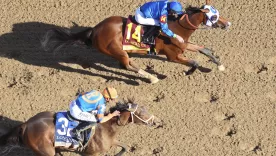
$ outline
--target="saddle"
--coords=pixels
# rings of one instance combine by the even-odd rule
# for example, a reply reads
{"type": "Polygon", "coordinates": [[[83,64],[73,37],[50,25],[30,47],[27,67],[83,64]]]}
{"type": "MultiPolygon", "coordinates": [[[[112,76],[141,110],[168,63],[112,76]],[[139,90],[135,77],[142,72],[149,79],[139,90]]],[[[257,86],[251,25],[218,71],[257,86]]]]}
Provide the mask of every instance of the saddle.
{"type": "Polygon", "coordinates": [[[94,135],[95,131],[95,126],[90,129],[84,130],[86,131],[81,132],[81,139],[82,141],[75,139],[78,138],[74,136],[71,131],[80,124],[80,121],[72,117],[69,112],[60,112],[56,113],[55,132],[55,147],[62,147],[74,150],[82,151],[87,145],[87,142],[88,144],[90,138],[94,135]]]}

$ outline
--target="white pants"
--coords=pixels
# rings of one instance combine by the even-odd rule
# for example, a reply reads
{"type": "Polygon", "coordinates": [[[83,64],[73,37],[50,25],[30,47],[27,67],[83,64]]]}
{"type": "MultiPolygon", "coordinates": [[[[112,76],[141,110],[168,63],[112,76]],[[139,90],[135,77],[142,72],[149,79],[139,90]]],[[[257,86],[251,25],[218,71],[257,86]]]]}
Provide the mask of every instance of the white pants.
{"type": "Polygon", "coordinates": [[[75,118],[82,121],[97,122],[97,120],[94,114],[92,114],[88,112],[83,112],[76,103],[77,102],[73,101],[70,104],[70,114],[75,118]]]}
{"type": "Polygon", "coordinates": [[[159,20],[158,20],[151,18],[146,18],[142,12],[141,13],[140,8],[138,8],[135,13],[135,20],[140,24],[147,25],[151,25],[160,26],[160,24],[159,20]]]}

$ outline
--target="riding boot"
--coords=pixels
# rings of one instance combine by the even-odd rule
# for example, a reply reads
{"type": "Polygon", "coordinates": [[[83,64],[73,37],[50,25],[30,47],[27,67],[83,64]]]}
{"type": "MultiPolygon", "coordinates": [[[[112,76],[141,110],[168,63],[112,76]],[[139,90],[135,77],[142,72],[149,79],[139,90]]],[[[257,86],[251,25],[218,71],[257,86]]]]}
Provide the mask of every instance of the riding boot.
{"type": "Polygon", "coordinates": [[[156,26],[150,26],[149,30],[148,30],[143,34],[142,41],[145,45],[146,44],[154,45],[154,36],[153,36],[155,32],[156,26]]]}
{"type": "Polygon", "coordinates": [[[91,128],[97,124],[96,122],[81,122],[77,127],[72,130],[72,132],[76,138],[77,139],[81,142],[83,142],[83,138],[82,138],[80,133],[90,128],[91,128]]]}
{"type": "Polygon", "coordinates": [[[150,49],[147,54],[150,55],[157,55],[157,53],[156,53],[154,45],[150,45],[150,49]]]}

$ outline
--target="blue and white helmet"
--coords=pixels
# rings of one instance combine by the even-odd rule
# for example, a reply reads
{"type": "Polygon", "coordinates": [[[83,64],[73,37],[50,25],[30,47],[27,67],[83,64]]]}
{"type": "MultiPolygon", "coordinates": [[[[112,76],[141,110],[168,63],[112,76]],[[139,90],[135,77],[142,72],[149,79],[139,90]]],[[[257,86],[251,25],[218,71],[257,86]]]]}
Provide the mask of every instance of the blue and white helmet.
{"type": "Polygon", "coordinates": [[[168,2],[168,10],[173,10],[176,14],[180,15],[178,14],[183,14],[182,8],[182,4],[181,6],[180,2],[174,1],[172,2],[168,2]]]}
{"type": "Polygon", "coordinates": [[[77,103],[81,105],[85,105],[96,104],[101,100],[103,99],[103,96],[99,91],[93,90],[89,92],[88,92],[83,95],[78,96],[78,98],[76,100],[77,103]]]}
{"type": "Polygon", "coordinates": [[[219,17],[219,11],[212,6],[210,5],[206,5],[205,4],[204,9],[208,9],[211,10],[207,13],[206,14],[206,15],[208,19],[206,23],[206,25],[211,27],[212,25],[218,21],[219,17]]]}

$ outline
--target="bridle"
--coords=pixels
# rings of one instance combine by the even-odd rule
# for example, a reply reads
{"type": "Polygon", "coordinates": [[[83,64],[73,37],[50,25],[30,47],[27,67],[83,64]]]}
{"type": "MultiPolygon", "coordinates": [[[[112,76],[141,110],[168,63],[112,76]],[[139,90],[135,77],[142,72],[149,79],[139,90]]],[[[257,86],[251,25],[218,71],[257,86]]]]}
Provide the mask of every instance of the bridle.
{"type": "MultiPolygon", "coordinates": [[[[141,121],[147,125],[152,125],[154,121],[154,115],[150,115],[152,116],[148,118],[150,119],[145,120],[141,118],[137,115],[134,113],[137,111],[138,107],[138,105],[137,105],[134,111],[130,111],[131,117],[131,122],[134,123],[134,116],[141,121]]],[[[120,120],[120,117],[118,117],[118,121],[121,123],[117,125],[120,125],[124,126],[127,124],[122,124],[120,120]]],[[[128,106],[131,107],[131,105],[128,106]]]]}
{"type": "Polygon", "coordinates": [[[131,113],[132,123],[134,123],[134,116],[140,120],[141,121],[147,124],[148,125],[152,124],[150,125],[152,125],[154,120],[154,115],[150,115],[152,116],[148,119],[146,120],[144,120],[135,114],[135,112],[136,112],[138,108],[138,104],[137,106],[133,112],[129,112],[131,113]],[[151,121],[151,123],[148,122],[151,121]]]}
{"type": "Polygon", "coordinates": [[[185,29],[191,30],[195,30],[199,28],[198,27],[192,24],[189,19],[188,16],[188,14],[184,13],[186,14],[181,15],[183,16],[178,20],[179,25],[185,29]],[[180,21],[184,19],[184,17],[187,22],[192,28],[187,28],[180,23],[180,21]]]}
{"type": "MultiPolygon", "coordinates": [[[[193,25],[190,21],[188,17],[188,14],[184,13],[186,14],[183,14],[181,18],[178,20],[178,24],[185,29],[191,30],[202,29],[209,29],[207,27],[203,28],[199,28],[198,26],[193,25]],[[184,17],[186,21],[189,25],[190,26],[193,28],[188,28],[184,26],[179,22],[184,19],[184,17]]],[[[205,19],[206,17],[208,22],[208,20],[212,23],[212,27],[216,26],[214,25],[216,24],[211,21],[213,20],[210,20],[206,14],[207,13],[204,13],[205,17],[205,19]]]]}

